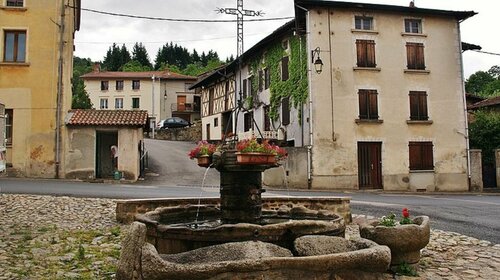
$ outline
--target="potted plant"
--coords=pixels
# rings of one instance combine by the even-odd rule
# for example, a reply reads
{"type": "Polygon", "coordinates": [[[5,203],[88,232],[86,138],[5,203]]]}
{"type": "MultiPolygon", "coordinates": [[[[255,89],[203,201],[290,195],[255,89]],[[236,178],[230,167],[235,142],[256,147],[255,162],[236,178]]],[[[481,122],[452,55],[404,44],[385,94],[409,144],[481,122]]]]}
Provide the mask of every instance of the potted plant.
{"type": "Polygon", "coordinates": [[[261,144],[254,138],[241,140],[237,143],[236,147],[237,151],[236,155],[238,164],[266,164],[271,165],[276,164],[277,161],[286,158],[287,154],[284,149],[276,145],[272,144],[267,140],[264,140],[261,144]]]}
{"type": "Polygon", "coordinates": [[[360,236],[364,238],[369,239],[381,245],[387,245],[391,251],[391,265],[394,270],[399,266],[404,265],[417,266],[420,259],[420,250],[426,246],[429,242],[430,236],[430,228],[429,217],[425,216],[419,216],[412,219],[407,208],[403,208],[402,217],[398,222],[394,214],[383,217],[379,220],[373,222],[360,225],[360,236]]]}
{"type": "Polygon", "coordinates": [[[199,141],[196,147],[191,150],[188,155],[190,159],[194,159],[196,158],[200,167],[208,167],[211,165],[212,161],[212,156],[215,151],[216,151],[217,147],[216,145],[208,143],[207,141],[199,141]]]}

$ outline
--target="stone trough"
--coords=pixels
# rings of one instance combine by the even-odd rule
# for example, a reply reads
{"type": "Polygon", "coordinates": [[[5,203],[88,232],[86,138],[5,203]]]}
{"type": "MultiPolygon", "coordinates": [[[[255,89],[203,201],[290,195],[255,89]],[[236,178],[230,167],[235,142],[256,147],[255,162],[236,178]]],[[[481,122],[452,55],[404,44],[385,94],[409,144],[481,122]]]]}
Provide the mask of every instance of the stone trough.
{"type": "Polygon", "coordinates": [[[382,278],[390,263],[390,249],[365,239],[347,240],[340,237],[324,236],[306,236],[298,238],[294,242],[295,255],[289,250],[276,245],[259,241],[250,241],[230,243],[206,247],[179,254],[159,254],[153,245],[146,241],[146,225],[135,221],[131,226],[122,244],[122,250],[117,275],[117,279],[215,279],[368,279],[375,279],[382,278]]]}

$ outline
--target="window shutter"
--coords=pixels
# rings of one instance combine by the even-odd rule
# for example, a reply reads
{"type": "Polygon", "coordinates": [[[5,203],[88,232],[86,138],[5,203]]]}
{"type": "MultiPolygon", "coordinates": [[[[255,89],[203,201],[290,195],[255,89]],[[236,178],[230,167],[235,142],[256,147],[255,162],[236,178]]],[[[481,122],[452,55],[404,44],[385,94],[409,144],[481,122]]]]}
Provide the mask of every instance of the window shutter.
{"type": "Polygon", "coordinates": [[[364,40],[356,40],[357,56],[357,66],[360,67],[366,67],[367,63],[365,54],[366,52],[366,45],[364,40]]]}
{"type": "Polygon", "coordinates": [[[268,89],[270,86],[271,79],[270,74],[270,72],[268,68],[267,67],[264,71],[265,79],[265,89],[268,89]]]}
{"type": "Polygon", "coordinates": [[[410,92],[409,99],[410,97],[410,119],[413,120],[418,120],[419,118],[419,100],[418,96],[416,92],[410,92]]]}
{"type": "Polygon", "coordinates": [[[420,146],[418,142],[410,142],[409,145],[409,161],[410,167],[409,165],[410,170],[421,170],[421,161],[420,146]]]}
{"type": "Polygon", "coordinates": [[[359,119],[368,119],[368,91],[366,90],[359,90],[358,94],[359,96],[359,119]]]}
{"type": "Polygon", "coordinates": [[[424,45],[421,43],[417,43],[415,49],[416,47],[416,59],[415,57],[416,63],[416,69],[425,70],[426,66],[425,68],[424,51],[424,45]]]}
{"type": "Polygon", "coordinates": [[[410,170],[434,170],[433,161],[433,142],[409,142],[409,156],[410,170]]]}
{"type": "Polygon", "coordinates": [[[428,120],[427,101],[427,95],[425,92],[421,92],[420,94],[419,92],[419,114],[420,120],[428,120]]]}
{"type": "Polygon", "coordinates": [[[375,41],[373,40],[369,40],[368,39],[366,48],[367,50],[367,67],[376,67],[375,54],[375,41]]]}
{"type": "Polygon", "coordinates": [[[289,57],[287,56],[285,57],[283,57],[281,61],[282,71],[282,81],[285,81],[289,79],[289,71],[288,67],[289,61],[289,57]]]}
{"type": "Polygon", "coordinates": [[[264,130],[266,131],[270,131],[271,129],[271,125],[269,113],[270,113],[270,106],[264,106],[264,130]]]}
{"type": "Polygon", "coordinates": [[[368,95],[369,101],[368,99],[369,106],[369,110],[368,115],[369,119],[378,119],[378,108],[377,95],[377,91],[375,90],[370,90],[368,95]]]}
{"type": "Polygon", "coordinates": [[[264,71],[260,70],[258,72],[258,88],[259,92],[263,91],[263,81],[264,77],[263,72],[264,71]]]}
{"type": "Polygon", "coordinates": [[[287,125],[290,124],[290,114],[289,101],[289,97],[287,97],[282,99],[282,123],[283,125],[287,125]]]}
{"type": "Polygon", "coordinates": [[[245,79],[243,80],[242,89],[242,97],[245,99],[247,96],[247,81],[248,83],[247,79],[245,79]]]}
{"type": "Polygon", "coordinates": [[[416,54],[416,44],[414,43],[408,43],[406,44],[407,52],[407,69],[417,69],[416,54]]]}
{"type": "Polygon", "coordinates": [[[422,169],[427,170],[432,170],[434,169],[433,162],[433,146],[432,142],[422,142],[422,169]]]}

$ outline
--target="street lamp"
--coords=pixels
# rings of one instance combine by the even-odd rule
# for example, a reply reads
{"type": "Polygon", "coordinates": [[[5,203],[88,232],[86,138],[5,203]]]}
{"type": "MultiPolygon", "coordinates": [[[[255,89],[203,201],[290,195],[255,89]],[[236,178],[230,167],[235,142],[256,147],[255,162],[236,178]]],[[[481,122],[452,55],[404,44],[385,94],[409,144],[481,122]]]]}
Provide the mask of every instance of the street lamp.
{"type": "Polygon", "coordinates": [[[313,62],[315,69],[316,73],[319,74],[322,72],[323,63],[321,59],[320,58],[320,47],[318,47],[311,51],[311,62],[313,62]],[[316,56],[316,61],[315,59],[316,56]]]}
{"type": "Polygon", "coordinates": [[[166,105],[167,97],[167,93],[166,89],[165,89],[163,97],[164,99],[164,112],[166,109],[166,105]]]}

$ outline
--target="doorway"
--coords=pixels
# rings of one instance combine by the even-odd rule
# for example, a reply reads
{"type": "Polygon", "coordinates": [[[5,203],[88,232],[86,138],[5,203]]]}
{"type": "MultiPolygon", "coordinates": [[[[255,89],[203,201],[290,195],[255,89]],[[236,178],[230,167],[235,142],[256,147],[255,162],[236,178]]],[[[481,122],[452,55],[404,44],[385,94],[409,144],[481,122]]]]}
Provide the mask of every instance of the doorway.
{"type": "Polygon", "coordinates": [[[96,173],[96,178],[108,178],[113,177],[114,170],[113,163],[111,155],[111,146],[114,145],[118,146],[118,131],[96,131],[96,168],[95,166],[96,173]]]}
{"type": "Polygon", "coordinates": [[[359,189],[383,189],[382,180],[382,163],[381,150],[382,142],[358,142],[358,169],[359,189]]]}

